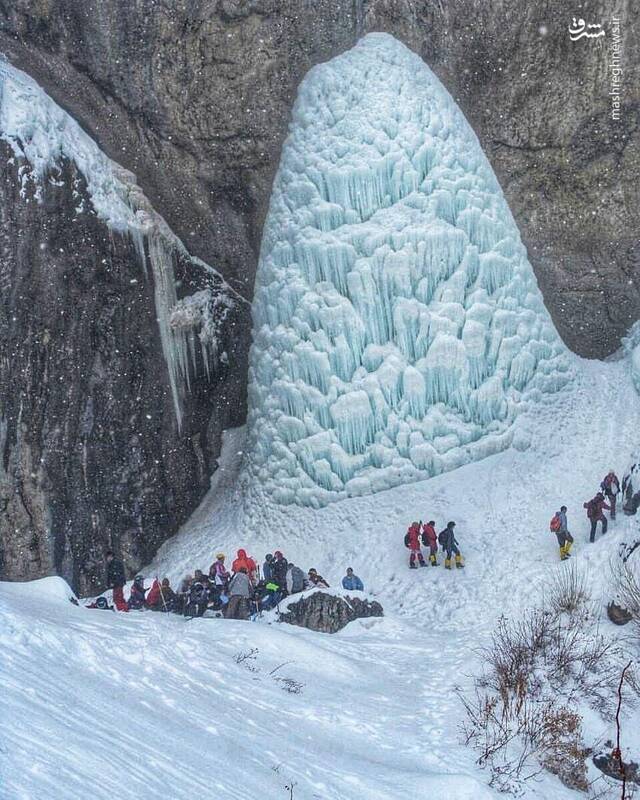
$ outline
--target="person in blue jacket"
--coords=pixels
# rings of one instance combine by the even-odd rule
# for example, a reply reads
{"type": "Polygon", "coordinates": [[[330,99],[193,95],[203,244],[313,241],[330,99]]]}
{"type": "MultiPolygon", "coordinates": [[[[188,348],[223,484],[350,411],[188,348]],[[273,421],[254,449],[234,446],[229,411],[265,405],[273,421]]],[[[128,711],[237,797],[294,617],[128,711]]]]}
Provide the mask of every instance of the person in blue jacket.
{"type": "Polygon", "coordinates": [[[349,590],[355,590],[364,591],[364,587],[362,582],[360,578],[353,573],[353,568],[349,567],[346,572],[346,576],[342,580],[342,585],[344,589],[349,590]]]}

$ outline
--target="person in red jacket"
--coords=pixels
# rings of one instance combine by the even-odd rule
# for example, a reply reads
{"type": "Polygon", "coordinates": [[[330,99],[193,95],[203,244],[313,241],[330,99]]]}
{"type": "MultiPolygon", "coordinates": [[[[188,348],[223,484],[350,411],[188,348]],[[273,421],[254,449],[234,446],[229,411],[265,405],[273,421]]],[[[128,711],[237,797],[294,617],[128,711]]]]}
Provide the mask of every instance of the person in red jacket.
{"type": "Polygon", "coordinates": [[[437,557],[437,553],[438,547],[437,536],[435,528],[435,521],[432,520],[423,525],[422,536],[422,542],[424,546],[429,548],[430,553],[429,560],[432,566],[438,566],[437,557]]]}
{"type": "Polygon", "coordinates": [[[416,557],[419,561],[421,566],[423,567],[427,566],[422,554],[420,544],[420,523],[414,522],[409,528],[404,540],[405,545],[410,551],[409,567],[413,569],[417,569],[416,561],[416,557]]]}
{"type": "Polygon", "coordinates": [[[616,507],[617,495],[620,491],[620,483],[614,471],[610,470],[601,483],[601,489],[609,502],[611,509],[611,519],[616,520],[616,507]]]}
{"type": "Polygon", "coordinates": [[[244,549],[239,549],[237,552],[237,556],[232,565],[232,570],[234,574],[237,574],[241,568],[245,568],[251,582],[255,583],[256,567],[256,562],[250,557],[249,557],[244,549]]]}
{"type": "Polygon", "coordinates": [[[602,523],[602,533],[605,534],[607,532],[608,522],[603,512],[603,509],[610,510],[610,506],[605,503],[605,499],[603,494],[600,492],[588,502],[582,505],[587,511],[587,516],[590,521],[591,526],[590,535],[590,542],[594,543],[598,520],[602,523]]]}

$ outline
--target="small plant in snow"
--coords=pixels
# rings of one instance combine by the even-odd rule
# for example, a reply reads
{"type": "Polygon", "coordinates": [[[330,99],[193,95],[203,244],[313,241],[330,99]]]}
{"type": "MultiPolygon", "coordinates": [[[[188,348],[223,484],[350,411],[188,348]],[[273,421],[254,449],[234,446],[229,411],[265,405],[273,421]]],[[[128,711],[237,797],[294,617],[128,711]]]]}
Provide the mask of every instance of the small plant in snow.
{"type": "MultiPolygon", "coordinates": [[[[589,789],[585,760],[591,750],[584,745],[579,704],[587,703],[607,720],[614,721],[620,668],[625,662],[625,651],[618,641],[606,638],[598,629],[597,621],[589,605],[590,597],[581,574],[572,566],[555,580],[547,597],[546,607],[530,609],[518,622],[501,618],[489,646],[481,651],[485,671],[474,680],[474,697],[461,697],[467,714],[463,729],[465,741],[478,751],[478,764],[490,768],[492,786],[501,791],[519,794],[524,782],[544,769],[553,773],[568,787],[585,792],[589,789]]],[[[638,694],[637,677],[629,671],[627,684],[638,694]]]]}

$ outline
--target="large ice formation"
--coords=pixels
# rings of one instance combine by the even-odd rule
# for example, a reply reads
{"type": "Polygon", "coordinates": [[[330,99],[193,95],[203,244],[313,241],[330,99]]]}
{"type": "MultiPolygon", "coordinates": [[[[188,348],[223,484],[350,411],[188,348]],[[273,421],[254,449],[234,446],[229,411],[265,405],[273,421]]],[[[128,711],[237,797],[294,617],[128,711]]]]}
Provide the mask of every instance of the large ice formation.
{"type": "MultiPolygon", "coordinates": [[[[170,229],[163,218],[155,211],[136,182],[134,175],[108,158],[74,120],[61,108],[25,73],[15,68],[0,57],[0,138],[9,144],[20,166],[21,194],[25,199],[30,191],[38,202],[48,179],[54,180],[63,160],[73,161],[84,178],[94,212],[112,231],[131,237],[135,243],[145,275],[150,264],[153,280],[155,304],[163,352],[167,365],[177,423],[181,424],[183,391],[189,388],[190,365],[195,359],[196,335],[208,370],[215,366],[216,359],[222,356],[212,338],[214,331],[213,309],[224,312],[215,318],[219,328],[227,312],[240,299],[213,268],[190,256],[182,242],[170,229]],[[192,303],[185,299],[179,302],[176,290],[175,268],[178,259],[187,259],[204,272],[208,288],[194,295],[192,303]],[[200,307],[200,315],[192,313],[200,307]]],[[[78,214],[87,212],[80,193],[76,192],[78,199],[78,214]]]]}
{"type": "Polygon", "coordinates": [[[322,504],[342,497],[372,492],[434,474],[508,446],[512,424],[522,402],[559,389],[570,378],[569,360],[548,316],[523,244],[500,187],[472,129],[448,93],[422,60],[389,35],[372,33],[345,54],[311,70],[301,86],[274,187],[262,243],[253,310],[254,325],[249,380],[248,480],[281,503],[322,504]]]}

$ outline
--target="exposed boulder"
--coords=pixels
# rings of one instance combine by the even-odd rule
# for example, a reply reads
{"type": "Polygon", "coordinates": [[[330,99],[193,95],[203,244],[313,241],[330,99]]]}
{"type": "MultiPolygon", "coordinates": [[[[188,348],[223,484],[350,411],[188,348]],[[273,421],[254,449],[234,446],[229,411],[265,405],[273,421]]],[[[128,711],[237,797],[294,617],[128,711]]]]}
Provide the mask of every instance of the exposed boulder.
{"type": "Polygon", "coordinates": [[[298,601],[288,603],[286,610],[279,615],[279,621],[307,628],[314,631],[326,633],[334,633],[342,629],[349,623],[359,618],[376,617],[383,617],[383,609],[380,603],[356,596],[342,596],[323,591],[317,591],[310,594],[305,594],[298,601]]]}
{"type": "Polygon", "coordinates": [[[631,621],[633,617],[630,611],[611,601],[607,606],[607,614],[609,618],[614,624],[622,626],[627,624],[631,621]]]}
{"type": "Polygon", "coordinates": [[[593,762],[596,767],[607,776],[621,782],[624,778],[627,783],[632,783],[640,785],[640,769],[638,764],[632,760],[627,763],[622,761],[612,753],[600,753],[593,756],[593,762]]]}

